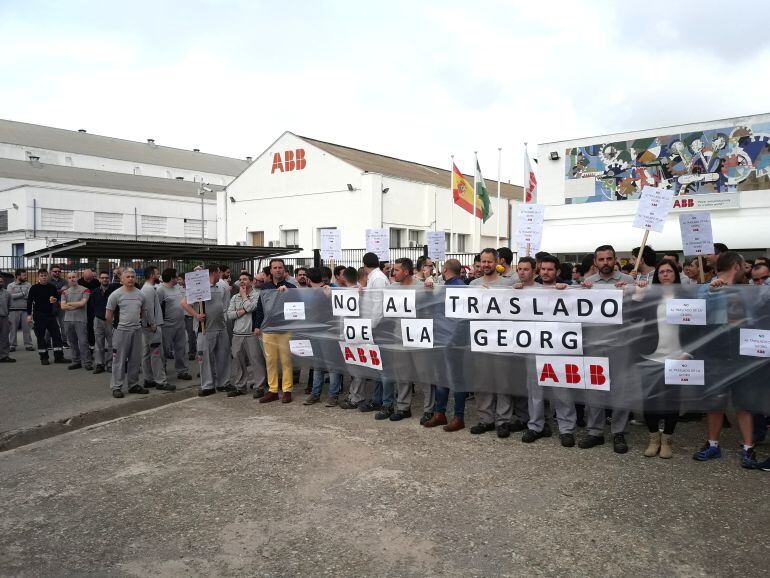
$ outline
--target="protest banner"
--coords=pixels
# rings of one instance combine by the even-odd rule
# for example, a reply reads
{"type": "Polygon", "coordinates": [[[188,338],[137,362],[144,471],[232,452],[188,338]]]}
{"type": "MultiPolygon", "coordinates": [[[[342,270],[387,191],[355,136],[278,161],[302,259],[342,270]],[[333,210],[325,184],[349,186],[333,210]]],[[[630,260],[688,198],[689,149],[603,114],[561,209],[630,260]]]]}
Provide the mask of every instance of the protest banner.
{"type": "Polygon", "coordinates": [[[341,231],[338,229],[320,229],[320,248],[321,258],[325,261],[338,261],[342,259],[341,238],[341,231]]]}
{"type": "Polygon", "coordinates": [[[642,191],[633,223],[632,227],[644,229],[644,233],[634,268],[632,274],[635,277],[642,258],[642,253],[647,243],[649,231],[662,232],[667,216],[672,206],[674,190],[669,189],[645,186],[642,191]]]}
{"type": "MultiPolygon", "coordinates": [[[[198,313],[205,314],[205,301],[211,301],[211,290],[209,270],[205,269],[185,273],[185,294],[188,304],[198,303],[198,313]]],[[[200,322],[200,331],[205,334],[205,320],[200,322]]]]}
{"type": "Polygon", "coordinates": [[[710,213],[706,212],[690,212],[686,213],[680,213],[679,218],[683,247],[684,256],[697,256],[699,267],[699,275],[701,284],[705,282],[705,276],[703,264],[703,255],[714,254],[714,246],[710,213]]]}
{"type": "Polygon", "coordinates": [[[545,207],[543,204],[529,203],[521,203],[518,205],[517,222],[517,243],[521,246],[526,246],[526,256],[530,256],[531,253],[539,251],[542,239],[545,207]]]}
{"type": "Polygon", "coordinates": [[[428,231],[427,234],[428,257],[435,261],[444,261],[446,258],[446,236],[444,231],[428,231]]]}

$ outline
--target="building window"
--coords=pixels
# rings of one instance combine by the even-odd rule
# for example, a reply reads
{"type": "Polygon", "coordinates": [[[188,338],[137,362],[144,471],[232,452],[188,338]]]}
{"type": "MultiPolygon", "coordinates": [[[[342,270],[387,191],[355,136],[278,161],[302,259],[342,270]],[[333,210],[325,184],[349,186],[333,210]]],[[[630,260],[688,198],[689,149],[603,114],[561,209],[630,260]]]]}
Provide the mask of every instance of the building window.
{"type": "Polygon", "coordinates": [[[121,213],[94,212],[94,233],[115,233],[119,234],[123,232],[123,217],[121,213]]]}
{"type": "Polygon", "coordinates": [[[421,246],[421,239],[422,231],[418,230],[410,230],[408,234],[409,240],[409,246],[412,247],[421,246]]]}
{"type": "Polygon", "coordinates": [[[193,219],[185,219],[184,224],[184,234],[186,238],[201,238],[201,220],[193,219]]]}
{"type": "Polygon", "coordinates": [[[251,244],[251,246],[260,247],[264,246],[264,231],[255,231],[249,233],[251,244]]]}
{"type": "Polygon", "coordinates": [[[0,212],[0,231],[8,231],[8,210],[3,210],[1,211],[0,212]]]}
{"type": "Polygon", "coordinates": [[[461,253],[467,252],[470,245],[470,235],[464,234],[457,234],[457,251],[461,253]]]}
{"type": "Polygon", "coordinates": [[[398,228],[390,228],[390,247],[397,248],[403,246],[404,234],[405,230],[398,228]]]}
{"type": "Polygon", "coordinates": [[[41,208],[41,226],[43,229],[54,230],[74,230],[74,211],[70,210],[53,209],[41,208]]]}
{"type": "Polygon", "coordinates": [[[286,229],[281,231],[281,242],[283,246],[288,247],[292,246],[297,247],[299,246],[298,239],[298,229],[286,229]]]}
{"type": "Polygon", "coordinates": [[[445,246],[446,252],[448,252],[452,251],[451,242],[452,241],[451,237],[452,237],[451,233],[445,233],[445,246]]]}
{"type": "Polygon", "coordinates": [[[141,219],[142,231],[142,235],[166,235],[167,227],[167,221],[166,217],[142,215],[141,219]]]}

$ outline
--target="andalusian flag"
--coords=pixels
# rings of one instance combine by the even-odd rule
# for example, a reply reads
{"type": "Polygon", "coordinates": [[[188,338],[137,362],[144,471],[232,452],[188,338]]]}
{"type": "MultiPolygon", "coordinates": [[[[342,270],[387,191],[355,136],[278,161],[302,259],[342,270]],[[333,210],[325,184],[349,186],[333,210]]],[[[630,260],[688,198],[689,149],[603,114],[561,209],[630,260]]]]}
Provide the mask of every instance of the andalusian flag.
{"type": "MultiPolygon", "coordinates": [[[[453,162],[453,167],[451,183],[453,193],[454,203],[469,213],[474,214],[474,207],[476,216],[482,218],[486,221],[491,215],[489,207],[489,197],[483,184],[483,179],[479,190],[483,191],[483,196],[476,201],[473,186],[453,162]]],[[[477,166],[477,177],[480,173],[477,166]]]]}
{"type": "Polygon", "coordinates": [[[477,202],[476,203],[476,216],[485,222],[493,215],[491,208],[490,198],[486,188],[479,164],[477,159],[476,164],[476,172],[475,177],[477,202]]]}

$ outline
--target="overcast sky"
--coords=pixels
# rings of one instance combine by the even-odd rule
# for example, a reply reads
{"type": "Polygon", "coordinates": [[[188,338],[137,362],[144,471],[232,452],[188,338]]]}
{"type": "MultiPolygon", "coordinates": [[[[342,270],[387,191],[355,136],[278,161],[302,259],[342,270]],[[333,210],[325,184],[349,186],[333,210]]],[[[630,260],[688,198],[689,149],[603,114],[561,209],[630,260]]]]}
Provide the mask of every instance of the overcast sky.
{"type": "Polygon", "coordinates": [[[488,1],[282,1],[184,0],[66,1],[0,0],[0,117],[135,140],[154,138],[160,144],[238,157],[257,156],[284,131],[437,166],[447,167],[451,153],[465,172],[472,171],[473,150],[477,150],[485,176],[496,179],[498,146],[503,148],[502,180],[522,181],[522,142],[527,141],[534,156],[536,143],[770,111],[770,2],[696,0],[630,2],[488,1]]]}

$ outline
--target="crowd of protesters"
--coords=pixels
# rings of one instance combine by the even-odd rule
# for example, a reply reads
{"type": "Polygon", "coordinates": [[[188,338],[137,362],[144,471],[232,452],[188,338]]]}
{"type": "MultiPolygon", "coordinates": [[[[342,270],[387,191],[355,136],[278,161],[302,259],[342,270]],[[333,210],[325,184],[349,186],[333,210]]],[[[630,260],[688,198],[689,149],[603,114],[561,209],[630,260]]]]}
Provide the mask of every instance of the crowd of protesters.
{"type": "MultiPolygon", "coordinates": [[[[62,364],[72,371],[109,372],[112,395],[147,394],[150,388],[171,391],[176,387],[169,379],[192,380],[190,363],[195,361],[201,381],[199,395],[205,397],[220,391],[233,398],[252,392],[259,403],[291,403],[295,379],[288,332],[262,332],[271,291],[333,287],[382,289],[392,285],[420,285],[429,290],[441,285],[459,286],[566,289],[571,288],[614,287],[643,292],[648,285],[701,284],[713,291],[730,284],[770,285],[770,259],[763,257],[748,260],[716,243],[715,254],[681,263],[676,253],[659,255],[649,246],[633,249],[631,262],[621,266],[611,245],[602,246],[575,265],[544,252],[515,260],[510,248],[484,249],[469,268],[453,258],[444,262],[440,274],[428,257],[381,262],[372,252],[365,255],[361,267],[297,267],[290,276],[283,260],[277,258],[254,276],[244,269],[233,279],[227,266],[207,265],[212,297],[203,303],[187,303],[183,277],[173,268],[144,267],[144,285],[137,287],[137,271],[129,267],[97,272],[87,267],[78,274],[56,265],[38,271],[35,285],[28,283],[26,269],[15,270],[14,280],[5,287],[0,276],[0,363],[14,363],[12,353],[21,347],[38,353],[42,365],[62,364]]],[[[535,387],[526,398],[478,391],[471,395],[439,385],[427,385],[420,425],[452,432],[465,429],[465,407],[469,398],[475,398],[479,422],[468,429],[474,436],[493,431],[502,439],[521,431],[524,444],[552,436],[542,395],[535,387]],[[454,401],[453,418],[446,418],[450,394],[454,401]]],[[[383,377],[368,396],[364,380],[352,378],[347,396],[343,398],[343,375],[315,368],[305,389],[304,405],[321,403],[325,381],[329,382],[326,406],[374,413],[376,420],[398,421],[411,417],[413,383],[400,384],[383,377]]],[[[629,412],[614,410],[609,418],[603,408],[582,407],[559,395],[551,403],[558,427],[561,446],[587,449],[604,444],[607,421],[615,453],[627,453],[626,426],[633,421],[629,412]],[[576,441],[577,427],[585,427],[586,434],[576,441]]],[[[693,417],[649,406],[636,422],[648,426],[649,442],[643,453],[648,457],[672,458],[676,422],[693,417]]],[[[767,436],[768,418],[742,406],[734,409],[742,443],[742,466],[770,471],[770,459],[760,463],[753,447],[767,436]]],[[[652,383],[658,381],[663,360],[679,347],[678,338],[655,311],[651,313],[653,336],[639,366],[652,383]]],[[[726,420],[723,408],[706,413],[707,441],[693,459],[704,461],[721,457],[719,434],[726,420]]]]}

